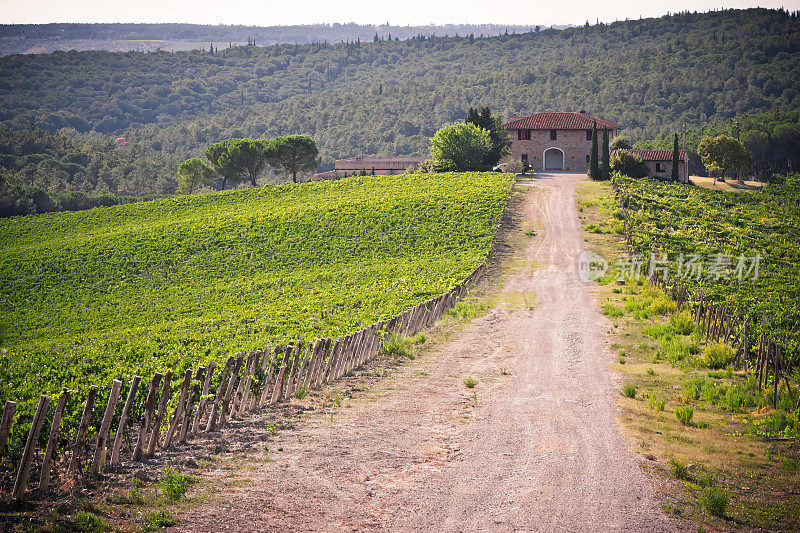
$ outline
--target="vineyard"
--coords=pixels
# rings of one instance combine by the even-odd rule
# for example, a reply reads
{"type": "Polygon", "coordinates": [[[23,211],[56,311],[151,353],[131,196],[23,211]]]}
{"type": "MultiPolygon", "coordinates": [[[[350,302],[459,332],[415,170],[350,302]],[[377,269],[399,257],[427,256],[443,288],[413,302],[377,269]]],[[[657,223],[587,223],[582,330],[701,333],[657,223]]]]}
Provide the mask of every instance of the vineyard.
{"type": "MultiPolygon", "coordinates": [[[[129,383],[134,375],[146,376],[169,369],[178,377],[194,367],[214,361],[224,366],[229,355],[296,339],[336,338],[400,313],[464,280],[486,258],[499,216],[514,180],[509,175],[469,173],[357,178],[175,198],[78,212],[12,218],[0,221],[0,316],[4,334],[0,363],[0,401],[17,400],[17,413],[6,452],[18,456],[41,393],[56,396],[63,386],[72,392],[63,413],[63,440],[76,431],[81,417],[82,402],[93,385],[105,391],[113,378],[129,383]]],[[[91,436],[98,429],[102,412],[94,414],[87,432],[91,436]]],[[[130,409],[134,419],[142,414],[142,400],[130,409]]],[[[138,399],[143,400],[148,385],[142,379],[138,399]]],[[[182,384],[176,379],[171,388],[173,398],[182,384]]]]}
{"type": "Polygon", "coordinates": [[[800,342],[800,234],[800,176],[795,175],[756,193],[722,193],[692,186],[621,177],[616,180],[616,194],[622,209],[615,216],[624,219],[630,247],[643,263],[651,262],[661,274],[668,269],[672,278],[696,293],[702,290],[707,303],[726,308],[729,314],[751,319],[751,346],[761,334],[780,340],[781,348],[794,364],[798,363],[798,346],[800,342]]]}

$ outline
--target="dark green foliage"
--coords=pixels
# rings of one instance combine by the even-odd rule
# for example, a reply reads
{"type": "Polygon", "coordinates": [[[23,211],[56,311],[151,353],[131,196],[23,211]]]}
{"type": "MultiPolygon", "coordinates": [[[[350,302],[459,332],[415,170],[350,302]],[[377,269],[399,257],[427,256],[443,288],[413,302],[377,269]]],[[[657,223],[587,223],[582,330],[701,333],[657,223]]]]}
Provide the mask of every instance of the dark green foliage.
{"type": "Polygon", "coordinates": [[[620,150],[629,150],[633,148],[633,146],[630,141],[626,136],[618,135],[611,141],[610,148],[611,151],[620,150]]]}
{"type": "Polygon", "coordinates": [[[646,176],[648,172],[646,165],[642,161],[635,153],[627,150],[616,150],[610,160],[610,165],[612,170],[626,176],[634,178],[641,178],[646,176]]]}
{"type": "Polygon", "coordinates": [[[605,126],[603,129],[602,156],[601,169],[601,177],[604,181],[610,179],[611,170],[610,163],[610,159],[609,136],[608,130],[605,126]]]}
{"type": "Polygon", "coordinates": [[[475,107],[469,109],[465,122],[474,124],[479,127],[488,131],[492,147],[486,155],[479,170],[490,170],[497,165],[501,158],[509,153],[512,144],[511,139],[507,131],[499,114],[492,114],[491,110],[487,107],[482,107],[479,112],[475,107]]]}
{"type": "Polygon", "coordinates": [[[671,177],[672,181],[679,181],[679,154],[678,139],[678,135],[679,134],[675,133],[674,138],[674,144],[672,154],[672,162],[671,177]]]}
{"type": "Polygon", "coordinates": [[[590,178],[596,180],[601,178],[599,167],[598,153],[597,125],[595,121],[592,128],[592,141],[590,153],[590,160],[588,173],[590,178]]]}
{"type": "MultiPolygon", "coordinates": [[[[335,158],[359,155],[425,155],[429,137],[443,124],[463,120],[470,106],[488,106],[504,118],[545,110],[592,109],[595,115],[621,124],[627,136],[638,139],[667,135],[663,148],[670,149],[673,133],[685,122],[689,128],[726,121],[745,112],[800,109],[800,71],[796,63],[800,40],[797,19],[782,10],[753,9],[692,13],[582,27],[479,38],[472,45],[466,37],[440,37],[376,43],[361,43],[311,44],[223,48],[211,55],[206,52],[150,53],[67,52],[0,58],[0,124],[20,130],[31,122],[54,133],[62,129],[110,142],[121,132],[130,144],[112,149],[99,161],[107,170],[89,172],[99,183],[79,189],[60,173],[53,174],[54,184],[36,183],[47,191],[59,185],[89,193],[138,194],[175,192],[177,163],[198,155],[206,145],[228,138],[270,138],[291,133],[310,135],[317,141],[323,170],[331,169],[335,158]],[[143,155],[122,163],[122,154],[136,151],[143,155]],[[384,85],[380,95],[364,87],[376,87],[384,85]]],[[[769,138],[792,140],[792,131],[769,131],[769,138]]],[[[274,42],[259,36],[258,43],[274,42]]]]}
{"type": "MultiPolygon", "coordinates": [[[[279,137],[270,142],[267,152],[267,160],[275,167],[285,170],[291,174],[293,183],[297,183],[297,176],[298,172],[312,171],[320,164],[317,157],[319,152],[315,142],[312,138],[302,135],[288,135],[279,137]]],[[[367,170],[362,169],[364,176],[367,170]]]]}

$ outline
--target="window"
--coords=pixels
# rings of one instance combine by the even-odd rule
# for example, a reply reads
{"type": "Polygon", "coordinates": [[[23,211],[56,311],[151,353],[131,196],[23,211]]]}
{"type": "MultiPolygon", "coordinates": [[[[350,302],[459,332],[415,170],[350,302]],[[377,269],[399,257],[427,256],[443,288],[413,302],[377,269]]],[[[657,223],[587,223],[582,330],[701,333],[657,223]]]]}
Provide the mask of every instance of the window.
{"type": "Polygon", "coordinates": [[[664,171],[662,167],[662,163],[660,162],[656,162],[656,172],[664,172],[664,171]]]}
{"type": "Polygon", "coordinates": [[[550,140],[552,141],[557,140],[557,130],[553,129],[551,130],[550,131],[550,140]]]}
{"type": "Polygon", "coordinates": [[[586,156],[586,163],[589,163],[590,161],[590,156],[588,153],[586,156]]]}
{"type": "Polygon", "coordinates": [[[521,153],[521,162],[523,163],[527,163],[528,161],[528,155],[527,153],[523,153],[522,155],[521,153]]]}
{"type": "Polygon", "coordinates": [[[521,129],[516,131],[518,131],[518,140],[530,140],[531,138],[531,132],[529,129],[525,130],[521,129]]]}
{"type": "Polygon", "coordinates": [[[591,141],[592,139],[592,130],[586,130],[586,139],[587,141],[591,141]]]}

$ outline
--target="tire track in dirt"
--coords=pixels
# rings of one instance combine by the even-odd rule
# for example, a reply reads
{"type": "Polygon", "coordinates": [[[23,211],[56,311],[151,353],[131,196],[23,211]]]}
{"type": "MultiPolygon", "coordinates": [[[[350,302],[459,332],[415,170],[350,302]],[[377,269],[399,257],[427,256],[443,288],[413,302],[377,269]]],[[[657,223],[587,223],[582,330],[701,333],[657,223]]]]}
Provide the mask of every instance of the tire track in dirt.
{"type": "MultiPolygon", "coordinates": [[[[220,496],[180,517],[179,532],[293,530],[361,531],[366,530],[419,531],[670,531],[689,528],[663,515],[649,479],[616,424],[613,400],[618,384],[607,366],[612,359],[604,334],[607,325],[590,293],[590,287],[579,280],[575,266],[583,245],[574,198],[574,184],[582,175],[560,174],[538,179],[531,192],[518,207],[524,224],[537,224],[538,231],[513,258],[518,267],[504,279],[501,304],[410,364],[400,366],[394,373],[332,413],[323,408],[269,442],[271,461],[258,463],[254,470],[232,474],[250,483],[228,485],[220,496]],[[465,375],[474,375],[480,382],[471,392],[461,382],[465,375]],[[536,306],[519,305],[529,294],[536,294],[536,306]]],[[[217,470],[210,477],[232,476],[230,471],[217,470]]]]}

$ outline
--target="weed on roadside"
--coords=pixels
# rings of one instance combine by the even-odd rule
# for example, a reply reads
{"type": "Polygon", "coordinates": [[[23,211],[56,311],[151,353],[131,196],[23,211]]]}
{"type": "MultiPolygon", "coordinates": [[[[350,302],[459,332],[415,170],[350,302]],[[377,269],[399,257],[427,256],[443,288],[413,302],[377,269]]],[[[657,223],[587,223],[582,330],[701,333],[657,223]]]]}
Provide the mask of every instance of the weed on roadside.
{"type": "Polygon", "coordinates": [[[637,389],[636,385],[632,384],[624,384],[622,391],[623,396],[633,399],[636,397],[637,389]]]}
{"type": "Polygon", "coordinates": [[[147,533],[157,531],[165,527],[170,527],[176,525],[176,520],[173,514],[167,510],[162,509],[145,513],[140,518],[139,523],[142,532],[147,533]]]}
{"type": "Polygon", "coordinates": [[[463,384],[464,384],[466,388],[471,389],[475,387],[477,385],[478,381],[474,378],[472,376],[468,376],[463,379],[463,384]]]}
{"type": "Polygon", "coordinates": [[[162,472],[159,482],[163,495],[170,501],[177,501],[183,498],[188,490],[189,477],[174,470],[167,464],[162,472]]]}

